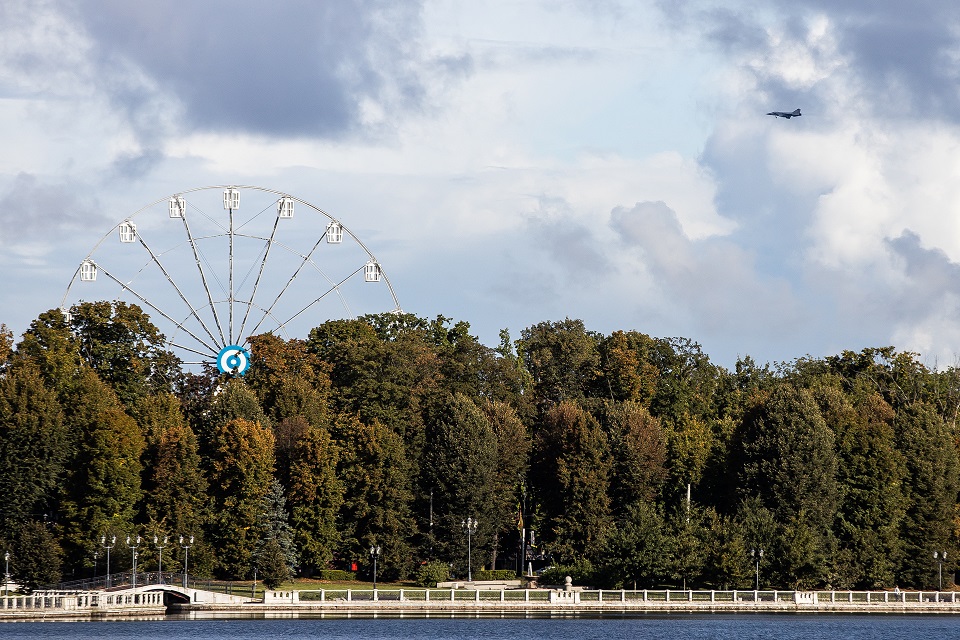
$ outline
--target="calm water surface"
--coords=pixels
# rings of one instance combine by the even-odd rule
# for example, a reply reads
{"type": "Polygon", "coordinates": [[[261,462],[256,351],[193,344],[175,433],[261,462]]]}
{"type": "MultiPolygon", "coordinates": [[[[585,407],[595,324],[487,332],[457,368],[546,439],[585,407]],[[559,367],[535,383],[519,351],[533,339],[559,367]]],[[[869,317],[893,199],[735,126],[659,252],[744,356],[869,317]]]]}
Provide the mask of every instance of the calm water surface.
{"type": "Polygon", "coordinates": [[[3,640],[54,639],[70,640],[83,638],[153,640],[189,639],[222,640],[317,638],[327,640],[442,640],[462,638],[489,640],[630,640],[638,639],[705,640],[734,638],[743,640],[872,639],[891,639],[960,638],[960,616],[942,615],[905,616],[895,615],[720,615],[645,615],[595,618],[577,617],[388,618],[211,619],[205,620],[169,619],[150,621],[60,622],[22,622],[0,623],[0,636],[3,640]]]}

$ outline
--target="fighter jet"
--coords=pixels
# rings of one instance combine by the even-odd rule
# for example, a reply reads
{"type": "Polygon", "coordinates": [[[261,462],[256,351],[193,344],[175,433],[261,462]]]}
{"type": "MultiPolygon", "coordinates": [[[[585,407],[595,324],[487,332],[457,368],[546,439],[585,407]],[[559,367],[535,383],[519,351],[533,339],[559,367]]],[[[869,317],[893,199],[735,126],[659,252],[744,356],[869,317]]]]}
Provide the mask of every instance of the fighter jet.
{"type": "Polygon", "coordinates": [[[802,115],[799,108],[791,112],[786,112],[776,111],[765,114],[768,115],[789,119],[793,117],[798,117],[802,115]]]}

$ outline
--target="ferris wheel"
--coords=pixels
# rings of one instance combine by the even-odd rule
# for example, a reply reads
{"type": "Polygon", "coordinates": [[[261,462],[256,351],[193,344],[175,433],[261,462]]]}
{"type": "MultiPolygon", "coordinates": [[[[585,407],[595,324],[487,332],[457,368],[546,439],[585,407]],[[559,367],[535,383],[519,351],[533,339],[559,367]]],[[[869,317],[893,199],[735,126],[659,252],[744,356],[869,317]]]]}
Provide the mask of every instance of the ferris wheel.
{"type": "Polygon", "coordinates": [[[187,364],[217,363],[222,371],[244,372],[249,363],[248,338],[270,332],[285,338],[300,336],[329,319],[401,310],[396,294],[379,261],[341,221],[320,208],[289,194],[256,186],[223,185],[194,188],[165,197],[134,212],[106,233],[79,265],[61,301],[61,309],[68,314],[70,305],[85,300],[120,300],[142,306],[163,333],[168,346],[187,364]]]}

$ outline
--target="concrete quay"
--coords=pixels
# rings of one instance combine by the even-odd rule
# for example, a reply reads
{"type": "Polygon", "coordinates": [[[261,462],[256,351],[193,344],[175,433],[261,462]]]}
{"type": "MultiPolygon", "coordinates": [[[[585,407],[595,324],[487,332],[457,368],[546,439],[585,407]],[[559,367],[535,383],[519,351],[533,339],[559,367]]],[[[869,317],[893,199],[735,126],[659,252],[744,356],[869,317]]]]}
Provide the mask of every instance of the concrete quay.
{"type": "Polygon", "coordinates": [[[600,590],[573,588],[549,589],[486,588],[414,589],[337,589],[268,591],[259,599],[169,585],[151,585],[110,591],[38,592],[29,596],[0,597],[0,620],[93,619],[122,617],[161,618],[169,613],[194,617],[282,617],[442,615],[576,615],[666,613],[884,613],[889,614],[960,613],[960,599],[954,591],[754,591],[600,590]]]}
{"type": "Polygon", "coordinates": [[[214,603],[175,604],[170,610],[185,613],[242,613],[248,615],[371,615],[382,613],[387,615],[460,614],[513,614],[550,612],[565,614],[588,613],[660,613],[673,612],[696,613],[730,612],[851,613],[960,613],[960,600],[955,592],[835,591],[802,592],[788,591],[719,591],[516,589],[405,589],[375,590],[326,589],[306,591],[268,591],[262,600],[233,605],[214,603]]]}

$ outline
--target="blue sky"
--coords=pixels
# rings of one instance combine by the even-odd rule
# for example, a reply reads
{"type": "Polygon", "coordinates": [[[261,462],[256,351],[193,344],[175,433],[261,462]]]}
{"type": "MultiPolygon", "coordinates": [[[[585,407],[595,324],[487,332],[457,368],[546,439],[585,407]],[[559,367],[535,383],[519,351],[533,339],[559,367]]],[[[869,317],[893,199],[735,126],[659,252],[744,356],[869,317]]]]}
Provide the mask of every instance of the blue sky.
{"type": "Polygon", "coordinates": [[[6,277],[0,293],[4,321],[18,336],[41,311],[57,307],[79,263],[116,224],[151,202],[204,185],[248,184],[288,193],[325,210],[351,228],[383,265],[404,310],[429,318],[439,314],[467,321],[483,342],[494,346],[503,327],[514,335],[538,321],[580,318],[594,331],[632,330],[696,340],[717,363],[731,368],[742,355],[767,363],[886,344],[918,352],[929,366],[954,366],[960,353],[960,83],[960,10],[954,2],[693,0],[674,2],[571,1],[389,2],[385,1],[132,3],[123,1],[7,0],[0,7],[0,259],[6,277]],[[804,116],[787,121],[766,116],[767,111],[800,108],[804,116]]]}

